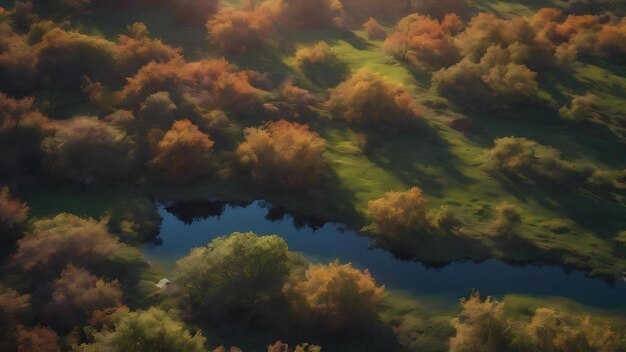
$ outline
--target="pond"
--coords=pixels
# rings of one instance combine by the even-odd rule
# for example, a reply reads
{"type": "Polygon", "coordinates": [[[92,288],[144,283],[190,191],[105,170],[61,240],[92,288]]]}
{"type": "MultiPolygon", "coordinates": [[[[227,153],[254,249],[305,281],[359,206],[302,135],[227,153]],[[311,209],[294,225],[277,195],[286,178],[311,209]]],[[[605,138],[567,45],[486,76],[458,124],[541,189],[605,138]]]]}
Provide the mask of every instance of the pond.
{"type": "Polygon", "coordinates": [[[369,239],[354,232],[344,230],[340,224],[315,222],[298,219],[262,201],[257,201],[245,206],[232,205],[214,201],[177,202],[159,208],[163,219],[161,233],[162,245],[145,245],[144,253],[148,260],[171,270],[176,260],[186,255],[192,248],[204,246],[216,237],[238,232],[252,231],[258,234],[275,234],[284,238],[291,251],[299,252],[314,262],[326,263],[337,259],[343,263],[351,263],[356,267],[369,270],[378,283],[394,291],[401,291],[415,296],[436,298],[447,304],[455,304],[460,297],[467,296],[473,288],[485,295],[500,297],[509,294],[522,294],[568,298],[590,306],[608,308],[626,307],[626,283],[622,282],[611,285],[598,278],[588,278],[580,271],[566,272],[558,266],[512,266],[492,259],[480,263],[470,262],[454,262],[440,269],[429,268],[417,262],[399,260],[387,251],[380,249],[369,249],[369,239]]]}

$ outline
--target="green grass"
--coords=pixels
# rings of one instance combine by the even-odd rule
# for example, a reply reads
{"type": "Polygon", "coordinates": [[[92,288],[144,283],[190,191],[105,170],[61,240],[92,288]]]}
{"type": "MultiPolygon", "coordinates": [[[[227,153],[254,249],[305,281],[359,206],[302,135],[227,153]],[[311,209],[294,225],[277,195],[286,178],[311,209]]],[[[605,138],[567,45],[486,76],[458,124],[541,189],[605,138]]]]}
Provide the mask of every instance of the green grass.
{"type": "MultiPolygon", "coordinates": [[[[215,195],[237,200],[264,197],[295,210],[305,209],[313,215],[325,217],[334,212],[356,227],[362,226],[368,202],[390,191],[404,190],[417,185],[423,189],[431,207],[450,205],[458,212],[465,225],[465,234],[479,241],[497,258],[514,261],[533,261],[551,259],[610,276],[619,276],[626,268],[626,254],[610,238],[626,227],[624,196],[587,188],[573,189],[538,182],[532,185],[494,178],[481,167],[484,150],[492,146],[495,138],[510,136],[526,137],[561,150],[564,158],[582,166],[591,164],[610,169],[625,169],[624,114],[626,110],[626,72],[623,66],[597,60],[572,64],[568,69],[555,69],[540,74],[542,93],[550,96],[555,108],[568,104],[572,96],[593,92],[600,100],[602,119],[576,124],[560,120],[554,110],[526,109],[501,113],[469,113],[477,133],[463,133],[446,126],[445,119],[464,113],[446,108],[429,111],[426,117],[428,127],[420,131],[410,131],[402,135],[382,136],[378,146],[367,155],[360,150],[357,142],[359,131],[333,119],[326,111],[310,123],[327,141],[328,147],[326,155],[332,166],[334,183],[323,199],[334,206],[308,206],[300,199],[288,195],[272,194],[236,183],[225,183],[214,179],[187,188],[145,187],[135,192],[169,198],[180,198],[215,195]],[[519,251],[508,247],[490,235],[494,205],[503,201],[513,202],[522,209],[524,222],[518,231],[520,237],[537,247],[533,250],[519,251]],[[554,234],[547,227],[554,219],[567,219],[573,229],[567,234],[554,234]],[[339,207],[346,208],[339,212],[333,211],[339,207]]],[[[439,99],[430,88],[430,74],[426,70],[400,63],[384,53],[381,41],[369,40],[363,31],[325,30],[285,32],[269,46],[247,54],[227,58],[240,67],[269,72],[276,84],[290,76],[299,84],[321,96],[353,70],[366,67],[402,85],[420,101],[439,99]],[[299,67],[293,58],[297,49],[321,41],[327,42],[336,53],[341,64],[333,69],[299,67]]],[[[154,37],[183,48],[188,59],[201,59],[209,56],[212,51],[205,38],[205,29],[202,25],[181,26],[160,8],[131,8],[124,11],[102,12],[78,22],[78,28],[90,33],[99,33],[113,40],[135,21],[145,22],[154,37]]],[[[124,198],[123,193],[74,195],[63,190],[58,192],[31,193],[27,196],[35,216],[49,216],[60,210],[98,217],[124,198]]],[[[515,15],[529,16],[539,8],[547,6],[567,7],[572,2],[554,0],[516,1],[472,0],[471,4],[475,9],[494,12],[504,17],[515,15]]],[[[230,0],[222,5],[240,5],[240,0],[230,0]]],[[[451,258],[452,253],[440,253],[441,258],[451,258]]]]}

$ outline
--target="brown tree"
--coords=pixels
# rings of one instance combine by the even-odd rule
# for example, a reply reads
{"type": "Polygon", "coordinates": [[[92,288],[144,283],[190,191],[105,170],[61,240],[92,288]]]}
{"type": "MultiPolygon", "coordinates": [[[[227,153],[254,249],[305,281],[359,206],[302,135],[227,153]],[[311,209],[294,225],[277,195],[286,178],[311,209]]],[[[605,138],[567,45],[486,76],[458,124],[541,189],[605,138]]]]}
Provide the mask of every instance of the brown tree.
{"type": "Polygon", "coordinates": [[[139,22],[133,24],[128,27],[129,35],[120,35],[117,45],[117,51],[116,60],[118,72],[124,77],[132,76],[143,66],[151,62],[166,62],[174,59],[181,58],[182,49],[178,48],[174,48],[165,44],[160,39],[151,39],[149,35],[149,31],[144,23],[139,22]]]}
{"type": "Polygon", "coordinates": [[[399,85],[378,74],[364,68],[355,72],[343,82],[330,91],[330,97],[326,104],[337,116],[351,123],[365,125],[376,129],[397,131],[407,127],[414,126],[423,116],[424,108],[407,92],[399,85]]]}
{"type": "Polygon", "coordinates": [[[380,25],[376,19],[370,17],[367,21],[363,23],[363,27],[367,34],[370,39],[379,40],[384,40],[387,36],[387,31],[380,25]]]}
{"type": "Polygon", "coordinates": [[[251,49],[263,46],[271,36],[272,28],[272,22],[267,12],[261,8],[247,10],[243,10],[227,7],[222,9],[211,19],[207,23],[208,37],[212,44],[218,48],[223,54],[241,54],[246,52],[251,49]]]}
{"type": "Polygon", "coordinates": [[[371,322],[377,318],[380,304],[384,294],[384,287],[377,286],[375,281],[367,270],[363,271],[356,269],[350,264],[341,265],[337,262],[325,265],[310,265],[302,277],[295,277],[285,285],[284,291],[295,298],[296,311],[307,312],[311,323],[318,324],[327,331],[332,332],[346,328],[352,328],[371,322]]]}
{"type": "Polygon", "coordinates": [[[32,329],[28,329],[22,326],[18,330],[17,340],[18,340],[17,352],[61,352],[61,349],[58,343],[58,336],[52,329],[42,326],[36,326],[32,329]]]}
{"type": "Polygon", "coordinates": [[[55,28],[45,34],[37,50],[38,58],[37,69],[39,74],[49,86],[62,89],[79,91],[86,77],[93,81],[110,82],[113,77],[117,77],[115,70],[116,47],[114,43],[102,38],[86,35],[78,32],[66,31],[59,28],[55,28]]]}
{"type": "Polygon", "coordinates": [[[50,325],[55,327],[57,331],[67,331],[75,326],[83,326],[91,316],[94,311],[118,306],[121,304],[122,292],[117,282],[106,282],[82,268],[69,264],[52,285],[52,294],[51,299],[46,308],[47,319],[50,325]]]}
{"type": "Polygon", "coordinates": [[[174,122],[171,129],[166,133],[158,144],[154,152],[155,156],[149,163],[150,168],[165,181],[181,184],[190,182],[199,176],[207,172],[214,143],[207,135],[199,131],[197,126],[187,119],[179,120],[174,122]]]}
{"type": "Polygon", "coordinates": [[[250,168],[252,176],[259,184],[286,187],[290,189],[303,189],[316,186],[326,171],[326,162],[323,156],[325,149],[325,141],[314,132],[310,131],[308,125],[288,122],[284,120],[272,122],[258,128],[248,128],[244,131],[245,141],[237,148],[237,153],[240,163],[244,166],[250,168]]]}
{"type": "Polygon", "coordinates": [[[114,181],[127,175],[133,165],[135,152],[133,140],[124,132],[94,117],[78,116],[71,119],[57,123],[54,134],[44,139],[42,143],[42,149],[48,155],[49,168],[53,174],[85,184],[114,181]]]}
{"type": "Polygon", "coordinates": [[[25,222],[28,217],[29,208],[27,204],[20,201],[19,199],[12,197],[8,186],[2,186],[0,189],[0,229],[5,231],[25,222]]]}
{"type": "Polygon", "coordinates": [[[450,14],[441,22],[435,19],[429,17],[416,14],[412,14],[400,20],[394,32],[385,41],[383,50],[402,61],[425,66],[429,68],[437,69],[442,67],[446,67],[457,62],[460,59],[457,47],[454,45],[453,38],[463,25],[458,16],[450,14]]]}
{"type": "Polygon", "coordinates": [[[52,272],[55,276],[70,263],[88,267],[106,260],[113,260],[114,254],[121,254],[125,247],[115,238],[108,233],[105,223],[90,219],[84,219],[71,214],[63,213],[52,218],[39,220],[33,224],[33,230],[25,234],[24,238],[19,240],[17,252],[12,257],[13,263],[22,270],[28,272],[35,270],[52,272]]]}

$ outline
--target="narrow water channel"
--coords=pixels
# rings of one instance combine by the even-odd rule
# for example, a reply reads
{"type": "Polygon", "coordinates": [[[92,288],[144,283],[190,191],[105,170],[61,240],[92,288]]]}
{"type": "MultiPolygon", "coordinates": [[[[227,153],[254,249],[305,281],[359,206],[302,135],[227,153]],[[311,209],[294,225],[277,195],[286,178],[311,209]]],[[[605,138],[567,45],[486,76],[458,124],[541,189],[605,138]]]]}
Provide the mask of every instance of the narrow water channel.
{"type": "Polygon", "coordinates": [[[435,297],[453,304],[461,297],[468,295],[472,289],[477,289],[484,295],[499,297],[509,294],[527,294],[539,296],[551,296],[568,298],[590,306],[609,308],[626,308],[626,283],[622,282],[611,285],[600,279],[586,277],[584,273],[575,271],[568,273],[558,266],[511,266],[493,259],[481,263],[465,262],[456,262],[439,269],[428,268],[420,263],[398,260],[382,249],[368,249],[369,239],[351,231],[344,231],[340,224],[328,223],[317,226],[301,226],[289,214],[281,214],[261,200],[246,206],[236,206],[219,203],[213,203],[212,208],[205,211],[195,209],[193,204],[187,209],[201,214],[184,214],[170,209],[176,216],[162,206],[159,211],[164,218],[161,233],[162,245],[145,245],[144,253],[148,260],[158,263],[169,269],[173,267],[176,260],[186,255],[190,249],[206,245],[215,237],[227,235],[237,231],[242,232],[252,231],[258,234],[276,234],[285,239],[291,251],[299,252],[312,261],[325,263],[337,259],[343,263],[351,263],[357,267],[369,270],[377,282],[392,290],[401,291],[417,296],[435,297]]]}

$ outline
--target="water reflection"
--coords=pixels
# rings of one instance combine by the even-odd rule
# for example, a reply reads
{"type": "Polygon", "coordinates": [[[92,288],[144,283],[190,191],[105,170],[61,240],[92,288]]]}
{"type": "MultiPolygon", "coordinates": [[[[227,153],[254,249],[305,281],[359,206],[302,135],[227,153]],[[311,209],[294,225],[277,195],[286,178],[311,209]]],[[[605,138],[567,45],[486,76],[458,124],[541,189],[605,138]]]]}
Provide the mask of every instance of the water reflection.
{"type": "Polygon", "coordinates": [[[276,209],[265,202],[257,201],[246,207],[217,203],[195,202],[184,204],[169,204],[159,210],[164,219],[160,236],[164,242],[161,246],[148,245],[143,248],[147,258],[171,268],[176,260],[186,255],[192,248],[204,246],[214,238],[236,232],[252,231],[258,234],[277,234],[284,238],[291,250],[301,253],[314,262],[328,262],[337,259],[345,263],[350,262],[357,267],[369,270],[379,283],[391,289],[405,291],[415,295],[436,297],[456,306],[459,297],[465,296],[474,288],[486,295],[501,297],[507,294],[528,294],[540,296],[555,296],[569,298],[588,305],[600,307],[626,307],[623,302],[626,295],[626,283],[620,282],[612,287],[600,279],[586,277],[582,272],[576,271],[568,273],[558,266],[513,266],[494,260],[488,260],[482,263],[466,262],[454,262],[440,269],[429,268],[420,263],[399,260],[385,250],[369,248],[369,239],[351,231],[345,231],[340,224],[319,222],[309,219],[296,219],[282,209],[276,209]],[[194,209],[193,204],[200,204],[204,209],[194,209]]]}

